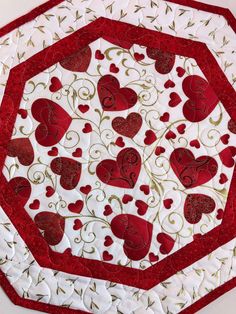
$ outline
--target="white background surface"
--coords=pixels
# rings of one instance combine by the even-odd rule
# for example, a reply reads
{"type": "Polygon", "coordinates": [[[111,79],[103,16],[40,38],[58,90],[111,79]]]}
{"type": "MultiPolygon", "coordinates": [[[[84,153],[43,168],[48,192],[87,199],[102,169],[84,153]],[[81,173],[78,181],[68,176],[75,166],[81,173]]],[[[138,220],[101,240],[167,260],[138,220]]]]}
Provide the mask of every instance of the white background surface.
{"type": "MultiPolygon", "coordinates": [[[[35,7],[47,1],[44,0],[0,0],[0,27],[10,22],[16,18],[26,13],[35,7]]],[[[198,314],[236,314],[236,288],[221,297],[216,300],[200,311],[199,310],[198,314]]],[[[43,312],[24,309],[13,305],[6,295],[4,293],[0,287],[0,314],[38,314],[43,312]]],[[[214,4],[219,6],[223,6],[229,8],[234,14],[236,17],[236,0],[202,0],[202,2],[210,4],[214,4]]]]}

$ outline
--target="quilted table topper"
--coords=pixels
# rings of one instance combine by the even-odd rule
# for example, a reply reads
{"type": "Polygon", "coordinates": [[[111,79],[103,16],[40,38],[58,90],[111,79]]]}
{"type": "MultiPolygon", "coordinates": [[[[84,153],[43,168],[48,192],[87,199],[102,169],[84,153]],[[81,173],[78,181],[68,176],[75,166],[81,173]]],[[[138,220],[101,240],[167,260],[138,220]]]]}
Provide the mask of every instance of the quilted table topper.
{"type": "Polygon", "coordinates": [[[49,313],[164,314],[193,313],[236,285],[236,215],[236,172],[235,167],[236,145],[236,21],[228,10],[188,0],[146,0],[114,1],[55,0],[47,2],[25,16],[0,29],[0,131],[0,248],[0,284],[15,304],[49,313]]]}

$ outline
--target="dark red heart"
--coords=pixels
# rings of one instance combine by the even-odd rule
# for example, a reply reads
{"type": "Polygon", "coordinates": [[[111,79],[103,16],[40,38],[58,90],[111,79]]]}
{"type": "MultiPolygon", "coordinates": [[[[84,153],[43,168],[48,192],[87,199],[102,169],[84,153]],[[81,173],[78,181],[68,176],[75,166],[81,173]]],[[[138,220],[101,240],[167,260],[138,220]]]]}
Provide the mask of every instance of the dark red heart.
{"type": "Polygon", "coordinates": [[[55,192],[54,188],[50,187],[52,186],[47,186],[46,189],[46,197],[51,197],[55,192]]]}
{"type": "Polygon", "coordinates": [[[140,189],[145,195],[148,195],[150,192],[150,187],[147,185],[142,185],[141,184],[140,189]]]}
{"type": "Polygon", "coordinates": [[[99,97],[103,110],[108,111],[115,111],[126,110],[132,107],[136,104],[138,98],[136,92],[129,88],[123,87],[125,88],[120,88],[120,84],[119,82],[114,76],[110,75],[106,75],[102,77],[99,79],[97,87],[99,97]]]}
{"type": "Polygon", "coordinates": [[[157,241],[161,244],[160,248],[160,252],[165,255],[169,253],[173,249],[175,242],[175,240],[167,234],[163,233],[159,233],[157,236],[157,241]]]}
{"type": "Polygon", "coordinates": [[[179,77],[183,77],[185,73],[186,72],[184,68],[180,67],[177,67],[176,69],[178,76],[179,77]]]}
{"type": "Polygon", "coordinates": [[[221,172],[220,177],[219,183],[222,184],[226,183],[228,181],[228,177],[223,173],[222,174],[221,172]]]}
{"type": "Polygon", "coordinates": [[[235,134],[236,134],[236,122],[232,119],[230,119],[228,123],[228,127],[229,131],[235,134]]]}
{"type": "Polygon", "coordinates": [[[196,139],[191,141],[190,142],[190,146],[193,147],[198,148],[196,149],[200,148],[200,144],[198,140],[196,139]]]}
{"type": "Polygon", "coordinates": [[[155,155],[158,156],[165,152],[165,148],[161,146],[157,146],[155,150],[155,155]]]}
{"type": "Polygon", "coordinates": [[[232,146],[230,146],[226,148],[219,153],[220,158],[223,164],[227,167],[229,167],[229,168],[234,166],[235,162],[233,158],[235,155],[236,157],[236,147],[232,146]]]}
{"type": "Polygon", "coordinates": [[[49,245],[57,245],[62,240],[64,233],[65,224],[65,220],[62,216],[57,213],[47,212],[41,212],[36,215],[34,219],[36,224],[38,228],[44,231],[44,237],[46,241],[49,245]]]}
{"type": "Polygon", "coordinates": [[[116,140],[115,144],[120,147],[124,147],[125,145],[125,144],[122,137],[118,137],[116,140]]]}
{"type": "Polygon", "coordinates": [[[121,214],[112,219],[111,225],[111,229],[115,236],[119,238],[124,240],[123,248],[126,255],[129,259],[134,260],[139,260],[145,257],[149,250],[151,242],[152,236],[153,225],[149,222],[133,215],[127,214],[121,214]]]}
{"type": "Polygon", "coordinates": [[[141,61],[145,58],[144,54],[142,54],[135,52],[134,55],[134,57],[137,62],[141,61]]]}
{"type": "Polygon", "coordinates": [[[19,206],[24,207],[28,200],[31,194],[31,186],[29,182],[26,178],[22,177],[15,177],[9,181],[5,187],[4,191],[2,191],[4,198],[4,199],[8,205],[15,206],[16,204],[19,206]]]}
{"type": "Polygon", "coordinates": [[[113,255],[108,252],[109,251],[104,251],[103,254],[103,260],[106,261],[111,261],[113,259],[113,255]]]}
{"type": "Polygon", "coordinates": [[[192,122],[198,122],[204,120],[213,110],[219,101],[217,96],[207,81],[199,76],[195,75],[190,75],[184,79],[183,84],[183,90],[185,94],[189,99],[185,103],[183,109],[183,113],[185,118],[192,122]]]}
{"type": "Polygon", "coordinates": [[[89,194],[92,189],[93,188],[89,185],[84,186],[80,187],[80,191],[86,195],[89,194]]]}
{"type": "Polygon", "coordinates": [[[117,156],[117,160],[109,160],[109,159],[101,161],[98,165],[96,169],[96,173],[99,179],[106,184],[113,186],[124,188],[134,188],[135,185],[138,178],[141,167],[141,158],[138,152],[133,148],[126,148],[121,150],[117,156]]]}
{"type": "Polygon", "coordinates": [[[89,106],[87,105],[82,105],[82,104],[78,106],[78,108],[82,113],[86,113],[89,109],[89,106]]]}
{"type": "Polygon", "coordinates": [[[70,203],[68,206],[69,211],[76,213],[78,213],[78,214],[82,211],[84,204],[85,203],[81,200],[78,200],[74,203],[70,203]]]}
{"type": "Polygon", "coordinates": [[[114,73],[118,73],[119,71],[119,69],[113,62],[110,66],[110,72],[114,73]]]}
{"type": "Polygon", "coordinates": [[[110,236],[106,236],[105,238],[104,245],[105,246],[107,247],[113,244],[113,241],[111,237],[110,236]]]}
{"type": "Polygon", "coordinates": [[[95,54],[95,58],[98,60],[103,60],[105,58],[104,54],[102,54],[100,50],[96,50],[95,54]]]}
{"type": "Polygon", "coordinates": [[[177,126],[177,131],[178,129],[179,134],[184,134],[185,133],[186,125],[184,124],[179,124],[181,125],[177,126]]]}
{"type": "Polygon", "coordinates": [[[220,139],[221,140],[223,144],[227,145],[229,142],[230,135],[229,134],[225,134],[221,136],[220,139]]]}
{"type": "Polygon", "coordinates": [[[149,58],[156,60],[155,64],[155,68],[157,72],[161,74],[165,74],[169,73],[172,69],[175,63],[175,55],[171,53],[167,52],[165,52],[157,48],[147,48],[146,51],[149,58]]]}
{"type": "Polygon", "coordinates": [[[57,157],[51,162],[50,166],[52,171],[56,174],[61,176],[60,181],[61,186],[66,190],[70,190],[74,189],[77,185],[80,179],[81,173],[81,163],[78,162],[72,159],[65,157],[57,157]]]}
{"type": "Polygon", "coordinates": [[[84,128],[82,130],[83,133],[91,133],[92,131],[92,127],[90,123],[85,123],[84,128]]]}
{"type": "Polygon", "coordinates": [[[83,72],[87,71],[88,68],[90,63],[92,54],[91,49],[89,46],[87,46],[79,50],[73,54],[64,59],[65,60],[60,61],[60,65],[64,68],[70,71],[75,72],[83,72]]]}
{"type": "Polygon", "coordinates": [[[172,205],[173,201],[173,200],[169,198],[170,199],[167,199],[163,200],[164,207],[167,209],[170,209],[172,205]]]}
{"type": "Polygon", "coordinates": [[[26,119],[28,115],[28,113],[26,109],[19,109],[18,111],[18,115],[19,113],[22,119],[26,119]]]}
{"type": "Polygon", "coordinates": [[[48,147],[48,146],[52,146],[58,143],[64,135],[68,128],[72,120],[71,118],[64,109],[54,102],[48,99],[41,98],[35,101],[32,106],[32,114],[35,120],[36,120],[40,123],[35,132],[35,136],[37,141],[40,145],[48,147]]]}
{"type": "Polygon", "coordinates": [[[39,209],[40,205],[40,201],[37,199],[35,199],[29,206],[30,209],[35,210],[39,209]]]}
{"type": "Polygon", "coordinates": [[[169,80],[165,82],[164,86],[166,89],[175,87],[175,83],[171,80],[169,80]]]}
{"type": "Polygon", "coordinates": [[[112,212],[112,209],[110,205],[106,205],[104,208],[103,214],[105,215],[103,216],[110,216],[108,215],[112,214],[113,210],[112,212]]]}
{"type": "Polygon", "coordinates": [[[76,149],[72,154],[73,157],[78,157],[78,158],[82,156],[82,149],[80,148],[76,148],[76,149]]]}
{"type": "Polygon", "coordinates": [[[174,139],[176,138],[176,134],[171,130],[169,130],[165,135],[165,137],[167,140],[174,139]]]}
{"type": "Polygon", "coordinates": [[[51,80],[51,85],[50,83],[49,89],[51,92],[55,92],[61,89],[62,88],[62,84],[60,80],[58,80],[60,79],[56,77],[52,77],[51,80]]]}
{"type": "Polygon", "coordinates": [[[52,148],[49,152],[48,150],[48,155],[51,156],[57,156],[58,155],[58,151],[57,147],[52,147],[52,148]]]}
{"type": "Polygon", "coordinates": [[[168,104],[169,104],[170,107],[175,107],[180,104],[182,100],[179,95],[175,92],[172,92],[170,95],[170,99],[168,104]]]}
{"type": "Polygon", "coordinates": [[[150,145],[154,143],[155,142],[157,138],[156,135],[153,130],[147,130],[145,133],[145,137],[144,142],[146,145],[150,145]]]}
{"type": "Polygon", "coordinates": [[[161,116],[160,117],[160,121],[164,122],[168,122],[170,117],[169,113],[167,112],[166,112],[161,116]]]}
{"type": "Polygon", "coordinates": [[[29,139],[27,138],[17,138],[11,140],[7,147],[7,152],[8,156],[15,157],[17,157],[20,163],[25,166],[29,166],[33,162],[34,158],[34,151],[31,143],[29,139]]]}
{"type": "Polygon", "coordinates": [[[127,137],[132,138],[137,134],[140,129],[142,125],[142,118],[140,114],[136,113],[131,113],[126,117],[128,118],[119,117],[115,117],[117,118],[113,119],[112,124],[113,129],[118,133],[127,137]]]}
{"type": "Polygon", "coordinates": [[[183,185],[187,188],[192,188],[204,184],[210,180],[216,175],[218,167],[217,163],[214,158],[207,156],[201,156],[195,159],[193,153],[189,150],[185,148],[176,148],[172,153],[170,157],[170,163],[172,168],[176,175],[183,185]]]}
{"type": "Polygon", "coordinates": [[[198,223],[201,219],[202,218],[202,214],[208,214],[214,211],[214,210],[216,206],[215,201],[210,197],[206,195],[202,194],[188,194],[186,200],[185,199],[184,210],[184,214],[185,218],[189,223],[194,224],[198,223]]]}
{"type": "Polygon", "coordinates": [[[138,209],[138,211],[137,211],[140,216],[141,214],[141,216],[146,214],[148,208],[148,204],[141,200],[136,200],[135,205],[138,209]]]}
{"type": "Polygon", "coordinates": [[[75,219],[73,227],[74,230],[78,230],[82,228],[83,225],[80,219],[75,219]]]}
{"type": "Polygon", "coordinates": [[[131,195],[125,194],[122,199],[122,202],[125,204],[127,204],[133,200],[133,197],[131,195]]]}

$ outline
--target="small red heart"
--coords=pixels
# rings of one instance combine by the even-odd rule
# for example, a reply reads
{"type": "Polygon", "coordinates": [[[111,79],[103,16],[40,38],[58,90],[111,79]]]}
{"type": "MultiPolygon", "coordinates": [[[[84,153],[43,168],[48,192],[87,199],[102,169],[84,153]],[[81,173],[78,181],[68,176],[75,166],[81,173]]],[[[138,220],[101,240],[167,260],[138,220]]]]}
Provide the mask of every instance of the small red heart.
{"type": "Polygon", "coordinates": [[[155,142],[157,138],[155,133],[151,130],[147,130],[145,133],[145,137],[144,142],[146,145],[150,145],[155,142]]]}
{"type": "Polygon", "coordinates": [[[103,53],[102,54],[100,50],[96,50],[95,54],[95,58],[98,60],[103,60],[105,57],[103,53]]]}
{"type": "Polygon", "coordinates": [[[166,112],[161,116],[160,117],[160,121],[164,122],[168,122],[170,117],[169,113],[167,112],[166,112]]]}
{"type": "Polygon", "coordinates": [[[167,209],[170,209],[173,202],[173,200],[171,199],[167,199],[163,200],[164,207],[167,209]]]}
{"type": "Polygon", "coordinates": [[[179,77],[183,77],[185,73],[186,72],[184,68],[180,67],[177,67],[176,69],[178,76],[179,77]]]}
{"type": "Polygon", "coordinates": [[[174,139],[176,138],[176,134],[172,131],[170,130],[166,133],[165,137],[167,140],[174,139]]]}
{"type": "Polygon", "coordinates": [[[228,134],[223,134],[225,135],[221,136],[220,140],[221,140],[224,145],[225,143],[225,145],[229,143],[229,141],[230,135],[228,134]]]}
{"type": "Polygon", "coordinates": [[[78,158],[82,156],[82,149],[80,148],[76,148],[76,149],[72,154],[73,157],[78,157],[78,158]]]}
{"type": "Polygon", "coordinates": [[[70,203],[68,206],[69,211],[71,211],[71,212],[79,214],[82,210],[84,205],[84,202],[82,200],[78,200],[74,203],[70,203]]]}
{"type": "Polygon", "coordinates": [[[37,199],[35,199],[29,206],[30,209],[35,210],[39,209],[40,203],[41,202],[37,199]]]}
{"type": "Polygon", "coordinates": [[[219,220],[223,219],[224,214],[224,210],[222,209],[218,209],[216,218],[219,220]]]}
{"type": "Polygon", "coordinates": [[[169,104],[170,107],[175,107],[180,104],[182,100],[180,96],[175,92],[172,92],[170,95],[170,99],[168,104],[169,104]]]}
{"type": "Polygon", "coordinates": [[[152,252],[150,252],[149,255],[149,261],[152,263],[154,263],[158,261],[159,259],[158,255],[156,255],[152,252]]]}
{"type": "Polygon", "coordinates": [[[222,162],[225,166],[230,168],[234,166],[235,162],[233,158],[236,154],[236,147],[232,146],[230,146],[226,148],[219,153],[220,158],[222,162]]]}
{"type": "Polygon", "coordinates": [[[61,89],[63,86],[60,80],[56,77],[52,77],[51,80],[51,86],[50,84],[49,89],[51,92],[55,92],[61,89]]]}
{"type": "Polygon", "coordinates": [[[159,233],[157,236],[157,241],[161,244],[160,248],[160,252],[164,255],[168,254],[173,249],[175,242],[175,240],[167,234],[163,233],[159,233]]]}
{"type": "Polygon", "coordinates": [[[165,82],[164,86],[166,89],[175,87],[175,83],[171,80],[169,80],[165,82]]]}
{"type": "Polygon", "coordinates": [[[181,125],[177,126],[177,131],[178,129],[179,134],[184,134],[185,133],[186,125],[184,124],[179,124],[181,125]]]}
{"type": "Polygon", "coordinates": [[[165,152],[165,148],[161,146],[157,146],[155,150],[155,155],[158,156],[165,152]]]}
{"type": "Polygon", "coordinates": [[[122,137],[118,137],[116,140],[115,144],[120,147],[124,147],[125,145],[125,144],[122,137]]]}
{"type": "Polygon", "coordinates": [[[230,119],[228,123],[228,127],[229,131],[235,134],[236,134],[236,122],[232,119],[230,119]]]}
{"type": "Polygon", "coordinates": [[[27,138],[15,138],[10,141],[7,147],[7,152],[8,156],[15,157],[17,157],[20,163],[25,166],[28,166],[33,163],[34,157],[34,151],[31,143],[29,139],[27,138]]]}
{"type": "Polygon", "coordinates": [[[89,194],[92,189],[93,188],[89,185],[84,186],[80,187],[80,191],[84,194],[86,195],[89,194]]]}
{"type": "Polygon", "coordinates": [[[108,251],[104,251],[103,254],[103,260],[106,261],[111,261],[113,259],[113,255],[111,253],[110,255],[108,251]]]}
{"type": "Polygon", "coordinates": [[[55,192],[55,191],[51,186],[47,186],[46,189],[46,197],[51,197],[55,192]]]}
{"type": "Polygon", "coordinates": [[[135,52],[134,55],[134,57],[137,62],[141,61],[145,58],[144,54],[142,54],[135,52]]]}
{"type": "Polygon", "coordinates": [[[19,109],[18,111],[18,115],[19,113],[22,119],[26,119],[28,115],[28,114],[27,110],[23,109],[19,109]]]}
{"type": "Polygon", "coordinates": [[[137,211],[140,216],[141,214],[141,216],[146,214],[148,207],[148,203],[147,205],[144,201],[140,200],[137,200],[135,203],[135,205],[138,209],[138,211],[137,211]]]}
{"type": "Polygon", "coordinates": [[[49,152],[48,150],[48,155],[51,156],[57,156],[58,155],[58,151],[57,147],[52,147],[52,148],[49,152]]]}
{"type": "Polygon", "coordinates": [[[125,194],[122,199],[122,201],[125,205],[126,204],[132,201],[133,199],[133,197],[131,195],[125,194]]]}
{"type": "Polygon", "coordinates": [[[61,61],[60,60],[60,65],[64,68],[70,71],[75,72],[83,72],[87,71],[88,68],[91,60],[92,52],[90,47],[89,46],[83,47],[85,48],[80,49],[74,53],[75,54],[70,55],[61,61]]]}
{"type": "Polygon", "coordinates": [[[82,130],[83,133],[88,133],[92,132],[92,128],[90,123],[85,123],[84,128],[82,130]]]}
{"type": "Polygon", "coordinates": [[[142,125],[142,118],[140,114],[133,112],[128,115],[127,118],[119,117],[114,118],[112,122],[112,126],[114,130],[118,133],[127,137],[132,138],[137,134],[140,129],[142,125]]]}
{"type": "Polygon", "coordinates": [[[83,225],[80,219],[75,219],[73,227],[74,230],[78,230],[82,228],[83,225]]]}
{"type": "Polygon", "coordinates": [[[198,148],[196,149],[200,148],[200,144],[198,140],[197,139],[193,139],[195,140],[190,141],[190,146],[193,147],[198,148]]]}
{"type": "Polygon", "coordinates": [[[150,187],[147,185],[142,185],[141,184],[140,189],[145,195],[148,195],[150,192],[150,187]]]}
{"type": "Polygon", "coordinates": [[[103,208],[105,209],[103,213],[105,217],[106,216],[110,216],[108,215],[112,214],[113,211],[110,205],[107,205],[103,208]]]}
{"type": "Polygon", "coordinates": [[[221,172],[220,177],[219,183],[222,184],[226,183],[228,180],[227,176],[223,173],[222,174],[221,172]]]}
{"type": "Polygon", "coordinates": [[[111,237],[110,236],[106,236],[105,238],[104,245],[105,246],[107,247],[112,245],[113,243],[113,241],[111,237]]]}
{"type": "Polygon", "coordinates": [[[113,62],[110,66],[110,72],[114,73],[118,73],[119,71],[119,69],[113,62]]]}
{"type": "Polygon", "coordinates": [[[79,110],[83,113],[85,113],[89,110],[89,106],[85,104],[85,105],[80,104],[78,107],[79,110]]]}

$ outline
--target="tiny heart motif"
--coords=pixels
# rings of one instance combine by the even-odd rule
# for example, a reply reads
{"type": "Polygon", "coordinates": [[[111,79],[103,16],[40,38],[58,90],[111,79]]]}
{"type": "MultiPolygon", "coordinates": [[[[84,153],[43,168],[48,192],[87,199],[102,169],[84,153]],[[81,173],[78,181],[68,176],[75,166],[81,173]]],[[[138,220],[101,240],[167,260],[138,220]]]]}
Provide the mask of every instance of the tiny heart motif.
{"type": "Polygon", "coordinates": [[[165,137],[167,140],[174,139],[176,138],[176,134],[171,130],[170,130],[166,133],[165,137]]]}
{"type": "Polygon", "coordinates": [[[138,99],[136,92],[129,88],[123,87],[125,88],[120,88],[120,84],[119,82],[114,76],[110,75],[105,75],[99,79],[97,87],[99,97],[103,110],[108,111],[117,111],[126,110],[134,106],[136,103],[138,99]]]}
{"type": "Polygon", "coordinates": [[[152,252],[150,252],[149,255],[149,261],[152,263],[154,263],[158,261],[159,259],[158,255],[156,255],[152,252]]]}
{"type": "Polygon", "coordinates": [[[80,112],[85,113],[89,110],[89,106],[88,105],[84,105],[80,104],[78,107],[78,110],[79,108],[80,112]]]}
{"type": "Polygon", "coordinates": [[[104,208],[104,213],[103,211],[104,216],[110,216],[108,215],[112,214],[113,210],[112,212],[112,209],[110,205],[106,205],[104,208]]]}
{"type": "Polygon", "coordinates": [[[217,96],[214,91],[206,80],[196,75],[190,75],[184,79],[183,84],[183,90],[185,94],[189,99],[185,103],[183,109],[183,113],[185,118],[192,122],[199,122],[205,119],[213,110],[219,101],[217,96]]]}
{"type": "Polygon", "coordinates": [[[163,233],[159,233],[157,236],[157,241],[161,244],[160,249],[161,254],[165,255],[170,253],[174,246],[175,242],[175,240],[167,234],[163,233]]]}
{"type": "Polygon", "coordinates": [[[172,69],[175,63],[175,55],[171,53],[162,51],[160,49],[156,48],[148,48],[147,47],[146,52],[149,58],[156,60],[155,64],[155,68],[157,72],[161,74],[165,74],[169,73],[172,69]]]}
{"type": "Polygon", "coordinates": [[[146,145],[150,145],[154,143],[155,142],[157,138],[156,135],[153,130],[147,130],[145,133],[145,137],[144,142],[146,145]]]}
{"type": "Polygon", "coordinates": [[[63,217],[57,213],[47,212],[41,212],[36,215],[34,219],[36,224],[38,228],[44,231],[44,238],[48,244],[53,246],[58,244],[62,240],[64,233],[65,225],[65,221],[64,217],[63,217]]]}
{"type": "Polygon", "coordinates": [[[228,180],[227,176],[223,173],[222,174],[221,172],[220,177],[219,183],[222,184],[226,183],[228,180]]]}
{"type": "Polygon", "coordinates": [[[78,230],[82,228],[83,225],[80,219],[75,219],[73,227],[74,230],[78,230]]]}
{"type": "Polygon", "coordinates": [[[133,197],[131,195],[125,194],[122,199],[122,202],[125,204],[127,204],[133,200],[133,197]]]}
{"type": "Polygon", "coordinates": [[[173,202],[173,200],[171,199],[167,199],[163,200],[164,207],[167,209],[170,209],[173,202]]]}
{"type": "Polygon", "coordinates": [[[145,58],[144,54],[142,54],[135,52],[134,55],[134,57],[137,62],[141,61],[145,58]]]}
{"type": "Polygon", "coordinates": [[[82,130],[83,133],[91,133],[92,132],[92,128],[90,123],[85,123],[84,128],[82,130]]]}
{"type": "Polygon", "coordinates": [[[140,216],[141,214],[141,216],[146,214],[148,207],[148,203],[147,205],[144,201],[140,200],[137,200],[135,203],[135,205],[138,209],[138,211],[137,211],[140,216]]]}
{"type": "Polygon", "coordinates": [[[121,150],[117,156],[117,161],[108,159],[101,161],[98,165],[96,169],[96,173],[99,179],[106,184],[122,188],[128,188],[132,189],[135,185],[138,178],[141,167],[141,158],[138,152],[133,148],[126,148],[121,150]]]}
{"type": "Polygon", "coordinates": [[[110,72],[114,73],[118,73],[119,72],[119,68],[113,63],[111,64],[109,70],[110,68],[110,72]]]}
{"type": "Polygon", "coordinates": [[[186,72],[184,68],[180,67],[177,67],[176,69],[178,77],[183,77],[185,73],[186,72]]]}
{"type": "Polygon", "coordinates": [[[181,125],[177,126],[177,131],[178,129],[179,134],[184,134],[185,133],[186,125],[184,124],[179,124],[181,125]]]}
{"type": "Polygon", "coordinates": [[[155,155],[158,156],[165,152],[165,148],[161,146],[157,146],[155,150],[155,155]]]}
{"type": "Polygon", "coordinates": [[[141,184],[140,189],[145,195],[148,195],[150,192],[150,187],[147,185],[142,185],[141,184]]]}
{"type": "Polygon", "coordinates": [[[83,72],[87,71],[88,68],[91,60],[92,52],[90,47],[88,46],[85,47],[79,50],[75,53],[71,55],[64,59],[65,60],[60,61],[60,65],[64,68],[70,71],[75,72],[83,72]]]}
{"type": "Polygon", "coordinates": [[[127,117],[127,118],[120,117],[116,117],[112,122],[112,126],[115,131],[120,134],[127,137],[132,138],[137,134],[140,129],[142,125],[142,118],[140,114],[136,113],[130,113],[127,117]]]}
{"type": "Polygon", "coordinates": [[[89,194],[92,189],[93,188],[89,185],[84,186],[80,187],[80,191],[84,194],[86,195],[89,194]]]}
{"type": "Polygon", "coordinates": [[[18,115],[19,113],[22,119],[26,119],[28,115],[28,113],[26,109],[19,109],[18,111],[18,115]]]}
{"type": "Polygon", "coordinates": [[[160,121],[164,122],[168,122],[170,117],[169,113],[167,112],[166,112],[161,116],[160,117],[160,121]]]}
{"type": "Polygon", "coordinates": [[[216,218],[219,220],[223,219],[224,214],[224,210],[222,209],[218,209],[216,218]]]}
{"type": "Polygon", "coordinates": [[[172,92],[170,95],[170,99],[168,104],[169,104],[170,107],[175,107],[180,104],[182,100],[180,96],[175,92],[172,92]]]}
{"type": "Polygon", "coordinates": [[[104,245],[105,246],[107,247],[112,245],[113,243],[113,241],[111,237],[110,236],[106,236],[105,238],[104,245]]]}
{"type": "Polygon", "coordinates": [[[124,252],[129,259],[134,260],[139,260],[145,257],[149,250],[151,242],[152,237],[153,225],[149,222],[141,218],[128,214],[120,214],[115,217],[111,222],[111,229],[114,235],[119,238],[124,240],[123,248],[124,252]]]}
{"type": "Polygon", "coordinates": [[[105,58],[104,54],[102,54],[100,50],[96,50],[95,54],[95,58],[98,60],[103,60],[105,58]]]}
{"type": "Polygon", "coordinates": [[[17,138],[11,140],[7,147],[7,152],[8,156],[13,157],[17,157],[20,163],[25,166],[29,166],[33,162],[34,158],[34,151],[31,143],[29,139],[27,138],[17,138]]]}
{"type": "Polygon", "coordinates": [[[35,199],[29,206],[30,209],[35,210],[39,209],[40,205],[40,201],[37,199],[35,199]]]}
{"type": "Polygon", "coordinates": [[[48,150],[48,155],[51,156],[57,156],[58,154],[58,148],[56,147],[52,147],[52,148],[49,152],[48,150]]]}
{"type": "Polygon", "coordinates": [[[226,148],[219,153],[219,156],[222,162],[225,166],[230,168],[234,166],[235,162],[233,158],[235,155],[236,157],[236,147],[232,146],[230,146],[226,148]]]}
{"type": "Polygon", "coordinates": [[[225,135],[221,136],[220,140],[221,140],[223,144],[227,145],[229,142],[230,135],[228,134],[223,134],[225,135]]]}
{"type": "Polygon", "coordinates": [[[175,87],[175,83],[171,80],[169,80],[165,82],[164,86],[166,89],[175,87]]]}
{"type": "Polygon", "coordinates": [[[230,119],[228,123],[228,127],[229,131],[235,134],[236,134],[236,122],[232,119],[230,119]]]}
{"type": "Polygon", "coordinates": [[[200,144],[198,140],[197,139],[193,139],[195,140],[190,141],[190,146],[193,147],[198,148],[196,149],[200,148],[200,144]]]}
{"type": "Polygon", "coordinates": [[[125,145],[125,144],[122,137],[118,137],[116,140],[115,144],[120,147],[124,147],[125,145]]]}
{"type": "Polygon", "coordinates": [[[81,148],[77,148],[72,154],[73,157],[77,157],[78,158],[82,156],[82,149],[81,148]]]}
{"type": "Polygon", "coordinates": [[[31,111],[34,118],[36,120],[40,123],[36,129],[35,134],[36,139],[39,144],[46,147],[52,146],[58,143],[64,135],[69,127],[72,120],[71,118],[64,109],[54,102],[48,99],[41,98],[37,100],[33,103],[31,111]]]}
{"type": "Polygon", "coordinates": [[[49,89],[51,92],[55,92],[61,89],[63,86],[60,80],[56,77],[52,77],[51,79],[51,83],[49,87],[49,89]]]}
{"type": "Polygon", "coordinates": [[[31,186],[29,182],[26,178],[22,177],[15,177],[9,181],[2,192],[4,196],[4,201],[8,204],[12,206],[18,205],[24,207],[28,200],[31,194],[31,186]]]}
{"type": "Polygon", "coordinates": [[[108,252],[109,251],[104,251],[103,254],[103,260],[106,261],[111,261],[113,259],[113,255],[108,252]]]}
{"type": "Polygon", "coordinates": [[[81,163],[78,162],[72,159],[65,157],[58,157],[53,160],[52,161],[50,165],[52,171],[56,174],[61,176],[60,181],[61,186],[66,190],[70,190],[74,189],[77,185],[80,179],[81,173],[81,163]]]}
{"type": "Polygon", "coordinates": [[[74,203],[70,203],[68,206],[69,211],[73,212],[74,213],[78,213],[78,214],[82,211],[84,204],[85,203],[81,200],[78,200],[74,203]]]}
{"type": "Polygon", "coordinates": [[[207,156],[201,156],[195,159],[193,153],[189,150],[185,148],[176,148],[171,154],[170,159],[170,163],[173,170],[178,178],[185,188],[192,188],[204,184],[210,180],[216,175],[218,167],[217,163],[214,158],[207,156]]]}
{"type": "Polygon", "coordinates": [[[194,224],[198,223],[201,219],[202,218],[202,214],[208,214],[214,211],[214,210],[216,206],[215,201],[210,197],[206,195],[202,194],[188,194],[186,198],[184,206],[184,214],[185,218],[189,223],[194,224]]]}
{"type": "Polygon", "coordinates": [[[55,192],[55,191],[51,186],[47,186],[46,189],[46,197],[51,197],[55,192]]]}

